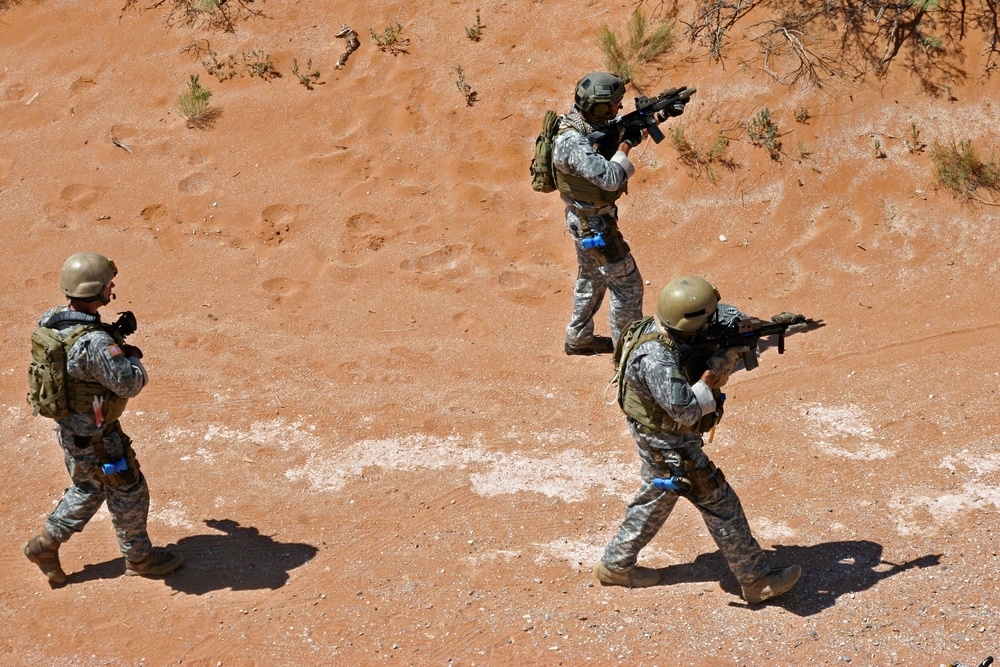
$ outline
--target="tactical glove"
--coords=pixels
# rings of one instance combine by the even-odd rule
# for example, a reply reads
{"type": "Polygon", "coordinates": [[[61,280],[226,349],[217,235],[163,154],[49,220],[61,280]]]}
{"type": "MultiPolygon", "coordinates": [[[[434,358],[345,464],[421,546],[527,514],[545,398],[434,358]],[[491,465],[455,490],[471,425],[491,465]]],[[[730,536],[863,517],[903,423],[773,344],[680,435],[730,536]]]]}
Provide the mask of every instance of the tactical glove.
{"type": "Polygon", "coordinates": [[[807,321],[804,315],[786,311],[778,314],[771,318],[772,322],[780,324],[790,324],[788,325],[806,323],[807,321]]]}
{"type": "Polygon", "coordinates": [[[708,359],[706,363],[707,367],[715,374],[716,380],[714,384],[714,388],[720,388],[725,385],[740,359],[744,356],[749,349],[748,347],[742,347],[738,348],[729,348],[721,350],[708,359]]]}
{"type": "Polygon", "coordinates": [[[679,116],[684,112],[686,101],[682,102],[678,102],[667,107],[664,111],[669,117],[675,117],[679,116]]]}
{"type": "Polygon", "coordinates": [[[638,128],[630,127],[624,133],[622,141],[632,147],[638,146],[643,141],[643,134],[642,130],[638,128]]]}

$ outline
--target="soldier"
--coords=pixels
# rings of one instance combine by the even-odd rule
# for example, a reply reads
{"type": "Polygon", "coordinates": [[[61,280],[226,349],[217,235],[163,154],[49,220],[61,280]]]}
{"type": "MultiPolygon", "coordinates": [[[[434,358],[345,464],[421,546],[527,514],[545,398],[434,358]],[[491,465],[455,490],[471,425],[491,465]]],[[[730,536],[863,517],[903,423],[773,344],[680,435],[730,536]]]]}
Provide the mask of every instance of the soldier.
{"type": "MultiPolygon", "coordinates": [[[[621,108],[626,84],[610,73],[596,72],[583,77],[576,86],[574,110],[560,118],[552,155],[556,186],[564,203],[567,228],[574,239],[578,263],[572,320],[567,327],[564,348],[567,355],[587,355],[612,352],[619,334],[629,323],[642,317],[643,282],[628,245],[618,228],[617,199],[626,192],[628,180],[636,171],[628,156],[631,148],[640,142],[644,133],[619,131],[608,141],[596,146],[590,144],[586,137],[614,120],[621,108]],[[594,317],[609,289],[611,293],[609,312],[612,338],[594,335],[594,317]]],[[[683,111],[682,102],[667,113],[675,117],[683,111]]]]}
{"type": "Polygon", "coordinates": [[[671,280],[661,291],[656,315],[634,323],[623,333],[618,370],[619,402],[625,413],[641,459],[641,484],[617,533],[592,571],[602,584],[641,587],[659,584],[660,571],[636,565],[640,550],[648,544],[668,518],[679,496],[685,497],[699,509],[711,535],[741,585],[744,599],[755,604],[789,590],[802,573],[798,564],[775,570],[753,536],[737,495],[703,451],[703,434],[712,429],[721,417],[723,397],[720,390],[748,348],[721,350],[697,367],[692,367],[678,349],[695,343],[711,322],[726,324],[743,315],[736,307],[720,303],[716,287],[699,277],[685,276],[671,280]]]}
{"type": "Polygon", "coordinates": [[[68,579],[59,562],[59,547],[75,533],[81,531],[106,500],[125,563],[125,575],[162,575],[175,571],[184,561],[182,556],[152,546],[146,530],[149,504],[149,490],[128,437],[118,422],[129,398],[136,396],[149,381],[138,347],[127,345],[120,327],[103,323],[97,310],[115,298],[113,291],[117,269],[111,260],[97,253],[85,252],[69,256],[60,272],[60,287],[69,299],[69,305],[52,308],[42,315],[33,342],[34,362],[29,373],[29,399],[38,413],[55,418],[57,436],[72,483],[45,522],[43,531],[24,545],[23,552],[57,586],[68,579]],[[47,336],[57,354],[48,357],[62,363],[39,362],[38,344],[47,336]]]}

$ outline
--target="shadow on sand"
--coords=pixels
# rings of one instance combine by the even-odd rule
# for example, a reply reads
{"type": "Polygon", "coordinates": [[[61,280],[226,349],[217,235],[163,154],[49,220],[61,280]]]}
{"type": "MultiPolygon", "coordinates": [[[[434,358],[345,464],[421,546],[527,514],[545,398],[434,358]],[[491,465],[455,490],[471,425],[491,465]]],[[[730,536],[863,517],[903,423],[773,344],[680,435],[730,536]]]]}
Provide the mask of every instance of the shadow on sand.
{"type": "MultiPolygon", "coordinates": [[[[898,564],[881,559],[882,546],[872,541],[843,541],[825,543],[812,546],[790,546],[776,545],[768,554],[774,567],[797,564],[803,567],[803,574],[793,589],[784,595],[763,604],[779,606],[799,616],[811,616],[833,606],[840,596],[869,589],[882,580],[913,568],[926,568],[938,565],[941,555],[926,555],[913,560],[898,564]]],[[[723,590],[740,597],[741,589],[720,552],[698,555],[694,562],[661,568],[661,586],[708,581],[719,581],[723,590]]],[[[765,606],[734,602],[730,605],[757,609],[765,606]]]]}
{"type": "MultiPolygon", "coordinates": [[[[164,578],[165,583],[177,591],[197,595],[224,589],[241,590],[278,589],[287,583],[290,571],[306,563],[316,555],[318,548],[302,543],[280,543],[261,533],[254,527],[244,527],[234,520],[227,519],[217,520],[205,520],[205,525],[222,533],[198,535],[183,538],[167,548],[182,554],[186,561],[182,568],[164,578]]],[[[117,578],[124,573],[124,559],[118,559],[85,566],[83,570],[69,575],[67,584],[75,584],[92,580],[117,578]]]]}

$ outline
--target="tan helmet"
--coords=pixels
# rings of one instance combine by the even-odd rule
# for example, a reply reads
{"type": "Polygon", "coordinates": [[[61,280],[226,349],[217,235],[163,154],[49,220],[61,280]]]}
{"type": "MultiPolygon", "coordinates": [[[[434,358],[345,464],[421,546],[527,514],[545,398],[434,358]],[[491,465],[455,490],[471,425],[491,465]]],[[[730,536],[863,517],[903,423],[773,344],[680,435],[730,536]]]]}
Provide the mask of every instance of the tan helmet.
{"type": "Polygon", "coordinates": [[[578,82],[575,93],[575,108],[601,123],[606,123],[616,117],[616,105],[623,99],[625,91],[625,83],[619,78],[609,73],[603,72],[594,72],[585,76],[578,82]]]}
{"type": "Polygon", "coordinates": [[[657,311],[658,318],[668,330],[682,334],[691,334],[700,330],[716,310],[720,297],[716,287],[704,279],[696,276],[680,276],[669,281],[660,293],[657,311]]]}
{"type": "Polygon", "coordinates": [[[114,279],[118,272],[114,262],[110,259],[100,254],[92,252],[82,252],[70,256],[64,263],[61,270],[59,283],[61,289],[67,297],[83,301],[103,300],[103,293],[106,286],[114,279]]]}

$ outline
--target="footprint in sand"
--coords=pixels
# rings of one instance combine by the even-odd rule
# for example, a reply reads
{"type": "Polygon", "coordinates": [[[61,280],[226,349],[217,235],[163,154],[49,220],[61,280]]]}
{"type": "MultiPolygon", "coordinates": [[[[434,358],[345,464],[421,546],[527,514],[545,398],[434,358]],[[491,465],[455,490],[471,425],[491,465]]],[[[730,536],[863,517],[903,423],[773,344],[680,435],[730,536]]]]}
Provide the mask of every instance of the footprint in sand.
{"type": "Polygon", "coordinates": [[[45,211],[47,220],[64,229],[76,227],[80,222],[80,214],[85,212],[99,202],[108,188],[83,184],[73,184],[63,188],[59,196],[45,205],[45,211]]]}
{"type": "Polygon", "coordinates": [[[297,281],[284,277],[276,277],[264,281],[261,285],[263,289],[269,293],[282,297],[294,296],[310,286],[310,284],[305,282],[297,281]]]}
{"type": "Polygon", "coordinates": [[[259,236],[267,245],[277,245],[290,238],[292,234],[296,233],[303,217],[310,208],[306,205],[291,206],[284,204],[275,204],[267,207],[261,212],[261,219],[259,225],[259,236]]]}
{"type": "Polygon", "coordinates": [[[413,259],[406,259],[401,263],[400,268],[407,271],[428,272],[434,272],[438,270],[451,270],[457,268],[468,253],[468,246],[463,244],[450,244],[442,247],[432,252],[413,259]]]}
{"type": "Polygon", "coordinates": [[[381,250],[386,244],[400,234],[393,224],[373,214],[365,212],[351,216],[340,229],[340,239],[342,251],[347,257],[349,264],[356,264],[367,255],[381,250]]]}
{"type": "Polygon", "coordinates": [[[80,76],[70,85],[69,94],[71,97],[90,89],[97,84],[96,79],[84,76],[80,76]]]}
{"type": "Polygon", "coordinates": [[[5,101],[16,101],[20,100],[24,97],[26,90],[25,84],[15,83],[6,87],[3,92],[3,97],[5,101]]]}
{"type": "Polygon", "coordinates": [[[200,195],[208,192],[211,188],[211,184],[208,175],[203,173],[194,173],[181,180],[178,184],[178,190],[182,193],[189,195],[200,195]]]}

